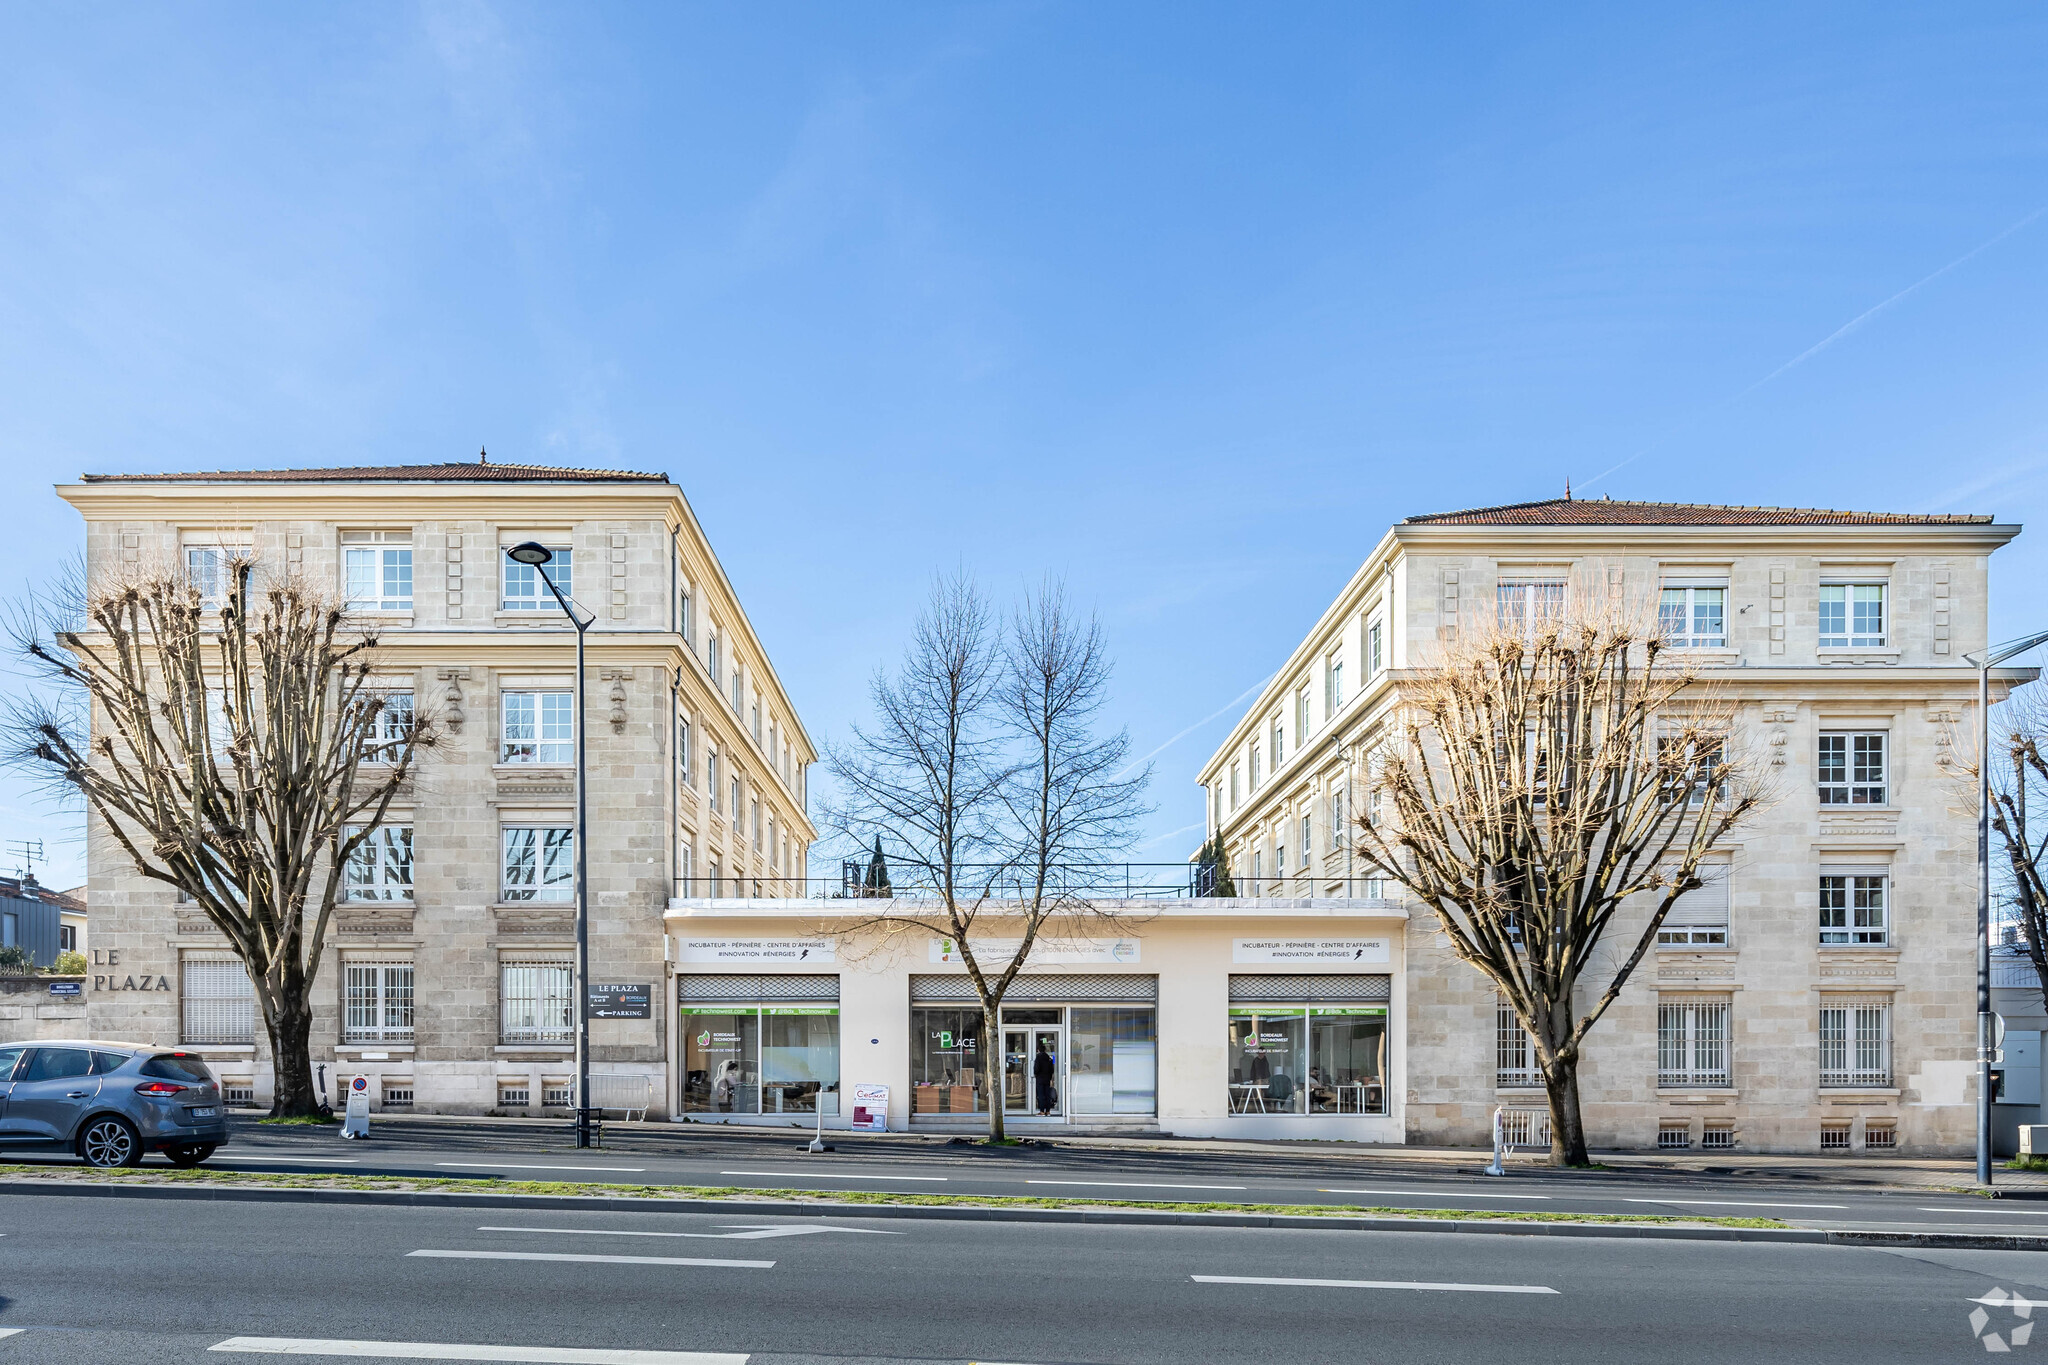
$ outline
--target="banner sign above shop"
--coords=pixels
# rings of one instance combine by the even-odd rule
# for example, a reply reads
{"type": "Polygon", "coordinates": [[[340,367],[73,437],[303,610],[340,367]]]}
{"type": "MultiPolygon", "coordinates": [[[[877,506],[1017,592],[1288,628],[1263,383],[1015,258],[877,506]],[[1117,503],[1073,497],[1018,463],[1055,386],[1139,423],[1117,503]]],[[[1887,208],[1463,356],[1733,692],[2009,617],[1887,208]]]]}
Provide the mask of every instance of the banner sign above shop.
{"type": "MultiPolygon", "coordinates": [[[[1042,938],[1034,941],[1027,963],[1033,966],[1056,964],[1137,964],[1140,960],[1140,942],[1134,939],[1095,940],[1042,938]]],[[[1010,962],[1023,942],[1021,938],[977,940],[973,946],[977,961],[983,968],[999,970],[1010,962]]],[[[955,940],[944,938],[930,939],[929,961],[936,964],[958,964],[964,962],[955,940]]]]}
{"type": "Polygon", "coordinates": [[[836,940],[827,938],[783,939],[712,939],[684,937],[679,939],[680,962],[686,964],[777,963],[836,964],[836,940]]]}
{"type": "Polygon", "coordinates": [[[1296,963],[1330,965],[1343,963],[1386,964],[1390,963],[1390,943],[1386,937],[1350,939],[1295,939],[1277,938],[1233,940],[1233,964],[1267,964],[1296,963]]]}

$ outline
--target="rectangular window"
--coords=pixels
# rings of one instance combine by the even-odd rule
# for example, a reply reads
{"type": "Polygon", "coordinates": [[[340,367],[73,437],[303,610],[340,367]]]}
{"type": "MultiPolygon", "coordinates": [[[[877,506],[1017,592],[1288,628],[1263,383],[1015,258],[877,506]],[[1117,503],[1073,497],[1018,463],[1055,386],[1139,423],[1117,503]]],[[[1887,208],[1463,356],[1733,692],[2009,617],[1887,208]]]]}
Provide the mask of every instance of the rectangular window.
{"type": "Polygon", "coordinates": [[[1366,676],[1368,680],[1378,676],[1384,666],[1383,641],[1383,629],[1381,621],[1374,621],[1368,625],[1366,634],[1365,665],[1366,676]]]}
{"type": "Polygon", "coordinates": [[[77,951],[78,946],[77,937],[77,927],[73,925],[60,925],[59,932],[59,952],[66,952],[77,951]]]}
{"type": "Polygon", "coordinates": [[[1502,634],[1527,635],[1541,628],[1544,624],[1561,619],[1565,611],[1566,585],[1561,581],[1507,581],[1497,584],[1497,625],[1502,634]]]}
{"type": "Polygon", "coordinates": [[[1723,648],[1727,641],[1725,607],[1727,590],[1725,586],[1667,585],[1661,591],[1659,606],[1659,631],[1666,644],[1680,648],[1723,648]]]}
{"type": "Polygon", "coordinates": [[[754,694],[751,699],[750,706],[750,730],[757,744],[762,744],[763,737],[762,711],[758,694],[754,694]]]}
{"type": "Polygon", "coordinates": [[[752,845],[757,853],[763,848],[763,818],[760,802],[756,799],[749,802],[752,845]]]}
{"type": "Polygon", "coordinates": [[[1324,717],[1326,722],[1337,714],[1339,707],[1338,684],[1338,663],[1337,656],[1331,655],[1324,660],[1324,717]]]}
{"type": "Polygon", "coordinates": [[[684,591],[679,596],[678,621],[679,631],[685,643],[694,647],[695,637],[693,607],[693,600],[690,592],[684,591]]]}
{"type": "Polygon", "coordinates": [[[509,826],[502,829],[501,899],[505,902],[566,902],[573,898],[574,868],[573,828],[562,827],[509,826]]]}
{"type": "Polygon", "coordinates": [[[344,964],[344,1042],[411,1042],[414,1036],[414,968],[411,962],[372,963],[351,961],[344,964]]]}
{"type": "Polygon", "coordinates": [[[1503,1000],[1496,1003],[1496,1086],[1500,1089],[1532,1088],[1542,1086],[1541,1072],[1531,1038],[1518,1019],[1512,1005],[1503,1000]]]}
{"type": "MultiPolygon", "coordinates": [[[[413,831],[410,825],[383,825],[371,831],[350,857],[345,871],[344,898],[350,901],[411,901],[413,897],[413,831]]],[[[345,830],[346,837],[354,837],[362,827],[353,825],[345,830]]]]}
{"type": "Polygon", "coordinates": [[[231,552],[225,548],[214,546],[187,546],[184,551],[185,571],[189,582],[198,591],[204,608],[217,609],[222,605],[228,587],[227,575],[231,552]]]}
{"type": "Polygon", "coordinates": [[[1259,787],[1261,771],[1260,748],[1256,743],[1251,746],[1249,758],[1250,790],[1255,793],[1259,787]]]}
{"type": "Polygon", "coordinates": [[[735,659],[732,666],[730,678],[730,696],[731,706],[736,717],[742,714],[743,674],[739,661],[735,659]]]}
{"type": "Polygon", "coordinates": [[[1888,874],[1826,873],[1819,878],[1820,924],[1821,944],[1868,945],[1882,946],[1888,944],[1888,874]]]}
{"type": "Polygon", "coordinates": [[[742,804],[742,780],[738,775],[734,775],[729,781],[730,806],[729,810],[730,818],[737,824],[742,818],[743,809],[742,804]]]}
{"type": "Polygon", "coordinates": [[[707,635],[706,666],[715,690],[717,682],[721,675],[721,640],[717,631],[713,630],[707,635]]]}
{"type": "Polygon", "coordinates": [[[414,692],[407,690],[380,690],[362,694],[364,701],[377,703],[377,713],[371,724],[366,762],[396,762],[413,738],[416,717],[414,692]]]}
{"type": "Polygon", "coordinates": [[[817,1114],[821,1101],[826,1115],[838,1112],[839,1074],[839,1021],[836,1007],[719,1006],[683,1007],[681,1022],[684,1039],[683,1110],[690,1114],[817,1114]]]}
{"type": "Polygon", "coordinates": [[[695,788],[691,746],[692,732],[690,722],[686,719],[678,719],[677,758],[680,777],[683,786],[695,788]]]}
{"type": "Polygon", "coordinates": [[[1295,711],[1295,746],[1298,750],[1306,744],[1310,726],[1310,706],[1309,689],[1305,685],[1297,691],[1295,711]]]}
{"type": "Polygon", "coordinates": [[[720,756],[716,747],[707,749],[707,802],[710,810],[716,814],[720,809],[720,756]]]}
{"type": "Polygon", "coordinates": [[[1351,1006],[1330,1008],[1279,1005],[1230,1009],[1227,1036],[1227,1104],[1231,1114],[1384,1114],[1385,1108],[1386,1011],[1383,1007],[1351,1006]]]}
{"type": "Polygon", "coordinates": [[[357,611],[410,611],[413,607],[413,554],[411,532],[345,531],[341,533],[345,591],[349,609],[357,611]]]}
{"type": "Polygon", "coordinates": [[[1820,589],[1819,608],[1819,647],[1824,648],[1883,647],[1886,643],[1886,605],[1887,585],[1883,583],[1824,584],[1820,589]]]}
{"type": "Polygon", "coordinates": [[[1152,1114],[1156,1112],[1157,1012],[1151,1008],[1075,1008],[1069,1011],[1068,1105],[1071,1115],[1152,1114]]]}
{"type": "Polygon", "coordinates": [[[1817,774],[1820,805],[1885,805],[1888,797],[1886,762],[1887,735],[1883,732],[1838,732],[1821,734],[1818,741],[1817,774]]]}
{"type": "Polygon", "coordinates": [[[255,1004],[252,984],[243,963],[237,957],[187,954],[181,959],[182,1042],[193,1044],[237,1045],[255,1042],[255,1004]]]}
{"type": "Polygon", "coordinates": [[[1820,1012],[1820,1074],[1822,1087],[1866,1087],[1887,1088],[1891,1085],[1889,1007],[1886,1003],[1824,1003],[1820,1012]]]}
{"type": "Polygon", "coordinates": [[[1300,821],[1300,839],[1299,846],[1302,856],[1303,872],[1309,871],[1310,853],[1313,847],[1312,836],[1312,815],[1304,813],[1300,821]]]}
{"type": "Polygon", "coordinates": [[[1234,812],[1240,803],[1240,770],[1238,765],[1234,763],[1230,767],[1229,786],[1230,810],[1234,812]]]}
{"type": "Polygon", "coordinates": [[[1729,1083],[1729,1003],[1724,1001],[1660,1002],[1658,1016],[1658,1085],[1663,1088],[1727,1087],[1729,1083]]]}
{"type": "MultiPolygon", "coordinates": [[[[504,610],[557,610],[558,606],[538,567],[517,562],[505,557],[503,568],[503,592],[501,605],[504,610]]],[[[554,556],[544,568],[565,598],[573,597],[573,550],[563,546],[548,546],[554,556]]]]}
{"type": "Polygon", "coordinates": [[[566,961],[507,961],[500,964],[501,1043],[566,1043],[573,1040],[573,965],[566,961]]]}
{"type": "Polygon", "coordinates": [[[505,692],[502,698],[503,728],[500,763],[567,764],[573,762],[574,740],[574,694],[570,692],[505,692]]]}
{"type": "Polygon", "coordinates": [[[1702,864],[1696,870],[1703,884],[1680,895],[1668,912],[1659,930],[1658,942],[1668,946],[1716,946],[1728,943],[1730,893],[1729,888],[1730,867],[1726,864],[1702,864]]]}
{"type": "Polygon", "coordinates": [[[1277,1007],[1269,1009],[1232,1008],[1227,1032],[1228,1106],[1229,1113],[1306,1113],[1306,1010],[1277,1007]]]}
{"type": "MultiPolygon", "coordinates": [[[[982,1047],[984,1017],[978,1008],[912,1008],[911,1013],[911,1078],[913,1115],[986,1114],[988,1103],[982,1087],[989,1050],[982,1047]]],[[[1070,1092],[1078,1082],[1071,1069],[1068,1083],[1070,1092]]]]}

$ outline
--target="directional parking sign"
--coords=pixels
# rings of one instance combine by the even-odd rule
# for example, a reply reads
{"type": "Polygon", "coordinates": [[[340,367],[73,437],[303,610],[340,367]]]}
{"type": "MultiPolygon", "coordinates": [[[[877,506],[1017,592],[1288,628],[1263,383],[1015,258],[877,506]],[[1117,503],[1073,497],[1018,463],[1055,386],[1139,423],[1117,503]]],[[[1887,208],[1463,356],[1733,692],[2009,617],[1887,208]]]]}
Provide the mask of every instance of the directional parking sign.
{"type": "Polygon", "coordinates": [[[594,1019],[650,1019],[652,1014],[653,987],[649,984],[618,984],[592,983],[588,988],[588,1002],[589,1016],[594,1019]]]}

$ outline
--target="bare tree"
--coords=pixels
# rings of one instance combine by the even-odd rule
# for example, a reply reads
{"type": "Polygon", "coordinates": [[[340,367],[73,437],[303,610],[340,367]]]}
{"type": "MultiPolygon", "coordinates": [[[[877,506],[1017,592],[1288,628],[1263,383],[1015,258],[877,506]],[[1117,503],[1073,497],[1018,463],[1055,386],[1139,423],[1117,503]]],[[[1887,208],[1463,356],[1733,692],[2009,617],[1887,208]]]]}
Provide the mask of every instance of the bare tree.
{"type": "MultiPolygon", "coordinates": [[[[2048,826],[2032,817],[2048,798],[2048,758],[2041,750],[2048,737],[2048,707],[2035,692],[2012,694],[1993,712],[1990,827],[1996,843],[1990,853],[2001,880],[2010,879],[2009,900],[2017,926],[2019,943],[2033,966],[2044,1000],[2048,1003],[2048,826]]],[[[1972,761],[1955,766],[1959,787],[1967,788],[1966,808],[1974,815],[1978,802],[1976,764],[1972,761]]],[[[1976,749],[1974,737],[1966,747],[1951,736],[1950,751],[1960,753],[1976,749]]]]}
{"type": "Polygon", "coordinates": [[[1589,1162],[1577,1088],[1583,1042],[1654,942],[1667,913],[1682,894],[1701,885],[1700,863],[1762,799],[1743,764],[1729,753],[1731,708],[1718,704],[1694,668],[1672,661],[1655,633],[1597,613],[1460,639],[1404,687],[1403,739],[1380,753],[1370,791],[1381,799],[1377,817],[1371,803],[1358,821],[1359,857],[1434,910],[1455,953],[1493,981],[1531,1038],[1549,1101],[1553,1164],[1581,1166],[1589,1162]],[[1627,922],[1620,962],[1598,952],[1617,916],[1636,896],[1648,900],[1648,917],[1627,922]],[[1598,993],[1580,1010],[1581,989],[1598,993]]]}
{"type": "Polygon", "coordinates": [[[18,614],[15,633],[48,689],[14,704],[10,718],[13,763],[78,794],[139,875],[174,887],[220,929],[249,972],[276,1068],[273,1116],[311,1116],[319,1106],[308,1048],[320,952],[348,865],[382,823],[434,735],[409,709],[400,712],[373,683],[377,639],[353,631],[341,603],[288,577],[252,589],[252,562],[230,561],[217,615],[189,577],[160,571],[85,586],[82,623],[18,614]]]}
{"type": "Polygon", "coordinates": [[[1089,899],[1089,869],[1129,844],[1140,817],[1149,770],[1131,768],[1127,735],[1095,732],[1112,668],[1098,623],[1079,619],[1056,583],[1026,596],[1004,626],[971,580],[957,576],[937,583],[898,671],[871,684],[876,720],[826,756],[843,795],[827,815],[855,847],[876,840],[894,863],[893,896],[845,929],[885,944],[934,936],[954,944],[981,1005],[983,1049],[977,1084],[987,1105],[990,1141],[1004,1141],[1000,1014],[1002,999],[1041,938],[1055,932],[1091,937],[1123,932],[1131,919],[1089,899]]]}

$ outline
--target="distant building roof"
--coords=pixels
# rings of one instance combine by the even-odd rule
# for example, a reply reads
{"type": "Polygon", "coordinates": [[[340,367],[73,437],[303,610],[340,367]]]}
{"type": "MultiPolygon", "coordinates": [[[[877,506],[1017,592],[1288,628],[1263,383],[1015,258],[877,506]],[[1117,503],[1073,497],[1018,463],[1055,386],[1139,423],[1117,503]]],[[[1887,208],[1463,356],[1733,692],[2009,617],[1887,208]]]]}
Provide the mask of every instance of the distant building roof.
{"type": "Polygon", "coordinates": [[[1570,498],[1553,499],[1416,516],[1404,519],[1404,525],[1760,526],[1779,525],[1964,525],[1992,523],[1993,517],[1973,514],[1920,514],[1867,512],[1762,506],[1741,506],[1570,498]]]}
{"type": "Polygon", "coordinates": [[[471,462],[326,468],[136,474],[84,474],[84,483],[280,483],[427,482],[478,483],[669,483],[666,474],[493,463],[471,462]]]}

